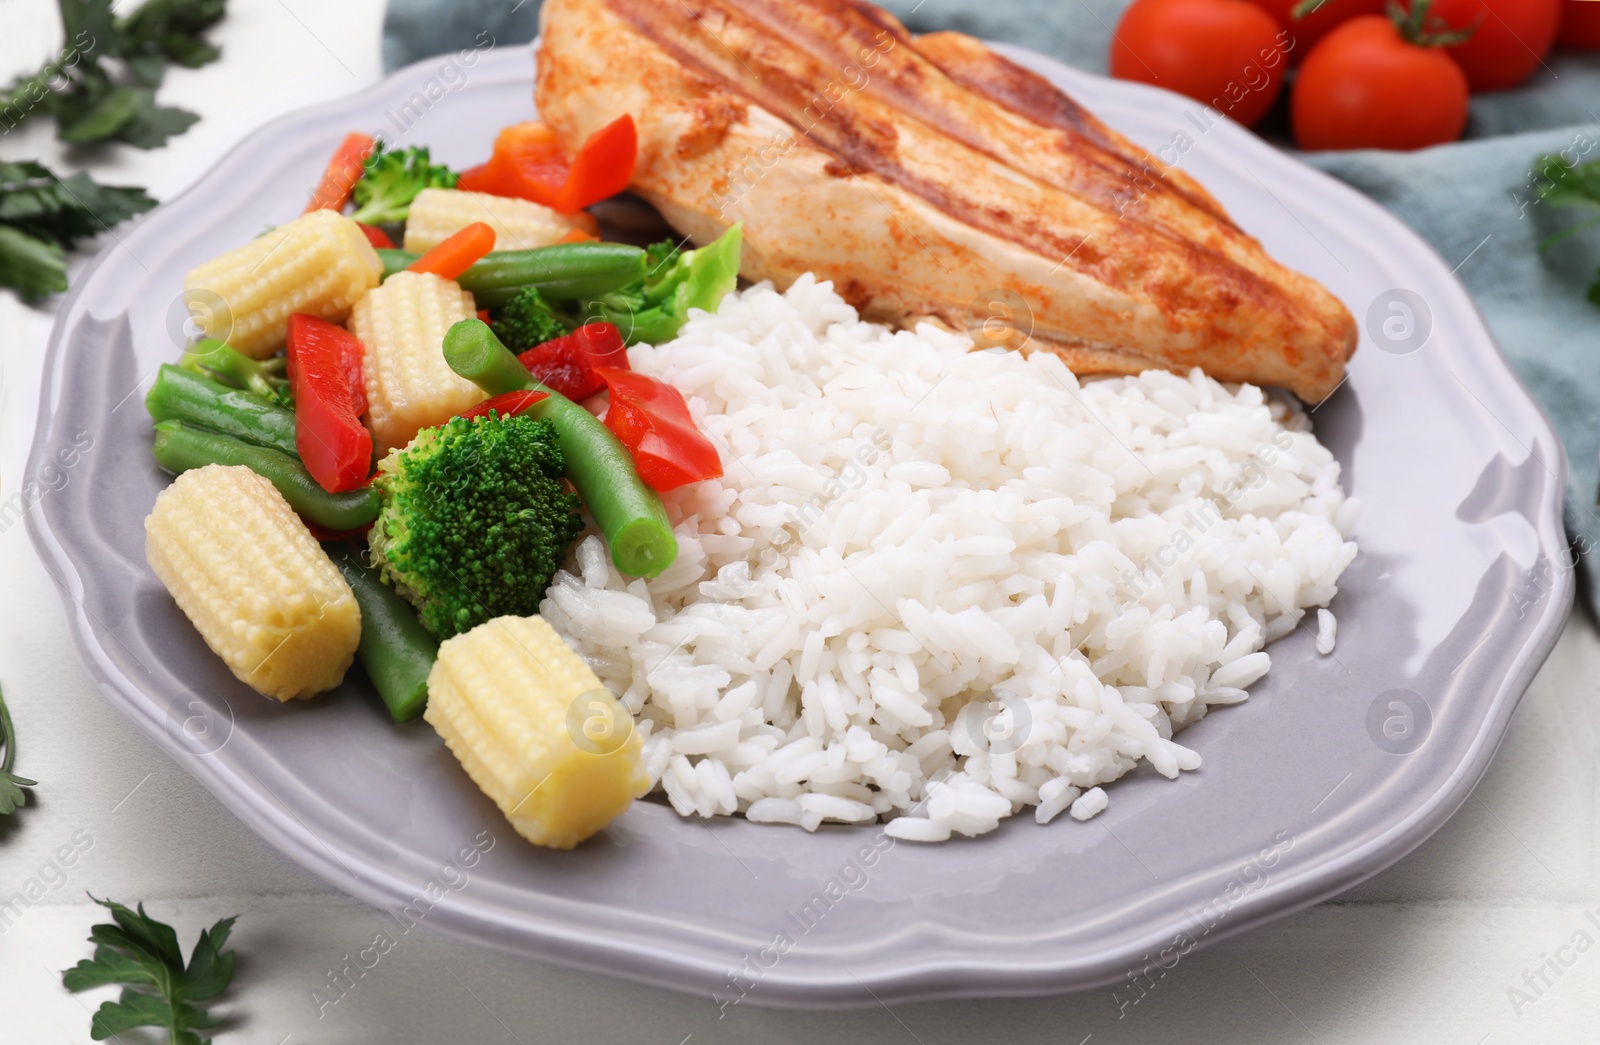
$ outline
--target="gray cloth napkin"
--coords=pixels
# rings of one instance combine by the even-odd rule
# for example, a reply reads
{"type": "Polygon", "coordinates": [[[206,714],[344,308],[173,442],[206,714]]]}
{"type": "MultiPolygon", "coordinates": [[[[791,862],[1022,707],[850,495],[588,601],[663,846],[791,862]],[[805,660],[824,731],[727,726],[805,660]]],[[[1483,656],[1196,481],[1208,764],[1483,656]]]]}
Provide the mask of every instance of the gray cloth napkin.
{"type": "MultiPolygon", "coordinates": [[[[1600,267],[1600,230],[1573,237],[1543,253],[1540,242],[1578,217],[1534,203],[1533,161],[1541,154],[1566,150],[1585,159],[1600,158],[1600,55],[1557,54],[1522,89],[1475,97],[1466,141],[1409,154],[1362,151],[1303,155],[1304,160],[1363,191],[1408,223],[1445,258],[1472,293],[1506,355],[1549,415],[1565,444],[1570,466],[1566,518],[1586,583],[1580,589],[1592,612],[1600,613],[1600,515],[1595,499],[1600,478],[1600,309],[1586,300],[1584,291],[1600,267]]],[[[949,29],[1026,46],[1088,71],[1105,74],[1108,39],[1126,0],[879,0],[915,30],[949,29]]],[[[434,54],[474,46],[486,29],[500,46],[529,42],[537,31],[538,0],[508,6],[506,0],[391,0],[384,32],[385,68],[393,69],[434,54]]],[[[1288,148],[1281,111],[1263,124],[1268,139],[1288,148]]]]}

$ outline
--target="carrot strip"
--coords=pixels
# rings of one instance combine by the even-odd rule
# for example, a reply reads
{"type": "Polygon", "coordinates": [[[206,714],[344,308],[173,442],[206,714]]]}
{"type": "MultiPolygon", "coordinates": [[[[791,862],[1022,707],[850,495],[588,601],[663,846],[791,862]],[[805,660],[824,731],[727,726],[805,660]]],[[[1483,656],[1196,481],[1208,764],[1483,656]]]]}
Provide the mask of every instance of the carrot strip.
{"type": "Polygon", "coordinates": [[[474,222],[453,234],[426,252],[407,268],[411,271],[436,274],[448,279],[455,279],[494,248],[496,236],[494,230],[484,222],[474,222]]]}
{"type": "Polygon", "coordinates": [[[364,160],[374,150],[375,142],[371,136],[353,131],[341,143],[331,158],[303,213],[324,209],[341,210],[349,199],[354,185],[361,178],[364,160]]]}

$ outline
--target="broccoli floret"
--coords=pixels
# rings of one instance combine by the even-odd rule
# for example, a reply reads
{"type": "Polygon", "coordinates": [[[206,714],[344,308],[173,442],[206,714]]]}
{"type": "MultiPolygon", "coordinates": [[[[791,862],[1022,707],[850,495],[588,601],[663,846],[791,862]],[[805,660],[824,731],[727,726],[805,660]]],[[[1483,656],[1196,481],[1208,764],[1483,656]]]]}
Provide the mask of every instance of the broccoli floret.
{"type": "Polygon", "coordinates": [[[570,545],[583,527],[578,498],[562,488],[563,460],[556,430],[549,420],[494,415],[481,419],[456,418],[440,427],[423,430],[405,449],[392,451],[381,463],[373,484],[382,494],[383,507],[369,534],[372,562],[418,610],[423,624],[441,641],[500,615],[534,615],[570,545]]]}
{"type": "Polygon", "coordinates": [[[651,244],[645,248],[647,264],[647,282],[652,278],[658,278],[669,264],[675,262],[682,251],[680,244],[674,240],[668,239],[651,244]]]}
{"type": "Polygon", "coordinates": [[[353,198],[357,208],[351,216],[355,221],[372,225],[402,222],[408,217],[410,204],[423,189],[433,187],[450,189],[456,187],[458,175],[447,167],[432,163],[428,147],[416,146],[391,152],[381,140],[364,162],[362,175],[353,188],[353,198]]]}
{"type": "Polygon", "coordinates": [[[707,246],[685,252],[669,240],[646,247],[647,274],[642,279],[598,297],[578,302],[579,313],[586,319],[610,322],[619,328],[628,346],[639,343],[658,344],[676,337],[692,308],[715,312],[722,298],[736,287],[742,251],[742,224],[736,224],[707,246]]]}
{"type": "Polygon", "coordinates": [[[529,286],[519,290],[500,312],[491,324],[491,329],[504,344],[515,352],[521,352],[567,333],[567,329],[535,287],[529,286]]]}

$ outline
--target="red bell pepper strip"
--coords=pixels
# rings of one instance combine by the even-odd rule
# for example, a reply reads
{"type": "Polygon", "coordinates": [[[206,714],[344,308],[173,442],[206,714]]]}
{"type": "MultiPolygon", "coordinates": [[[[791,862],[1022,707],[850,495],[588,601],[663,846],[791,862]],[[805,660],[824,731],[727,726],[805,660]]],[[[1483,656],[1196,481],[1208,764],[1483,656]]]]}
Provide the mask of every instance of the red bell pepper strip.
{"type": "Polygon", "coordinates": [[[352,131],[341,143],[331,158],[303,213],[324,209],[341,210],[349,199],[353,188],[362,175],[364,161],[376,146],[372,136],[352,131]]]}
{"type": "Polygon", "coordinates": [[[593,367],[626,370],[631,369],[624,340],[618,328],[611,323],[597,322],[584,325],[573,332],[571,336],[580,344],[593,367]]]}
{"type": "Polygon", "coordinates": [[[564,213],[572,213],[625,191],[632,181],[637,159],[637,132],[632,116],[626,114],[593,133],[583,144],[574,158],[558,201],[549,205],[564,213]]]}
{"type": "Polygon", "coordinates": [[[462,173],[457,188],[531,200],[568,215],[624,191],[631,182],[637,159],[637,132],[632,117],[626,114],[592,134],[570,161],[564,158],[554,131],[539,121],[514,124],[499,132],[490,162],[462,173]]]}
{"type": "Polygon", "coordinates": [[[627,357],[620,332],[611,323],[585,325],[570,333],[535,346],[518,355],[518,359],[541,383],[575,401],[587,399],[605,388],[607,384],[597,368],[606,367],[627,370],[627,357]]]}
{"type": "MultiPolygon", "coordinates": [[[[340,334],[330,335],[341,342],[340,364],[346,377],[350,392],[353,411],[358,417],[365,414],[368,406],[364,378],[364,364],[365,346],[360,340],[343,328],[333,325],[340,334]]],[[[292,395],[296,371],[296,357],[294,353],[286,351],[285,366],[285,377],[289,383],[292,395]]],[[[304,320],[315,317],[304,316],[299,325],[305,326],[304,320]]]]}
{"type": "Polygon", "coordinates": [[[490,193],[497,195],[523,197],[523,193],[530,190],[530,181],[558,188],[564,185],[568,169],[553,129],[541,121],[527,121],[506,126],[497,135],[490,158],[485,164],[460,172],[457,189],[490,193]]]}
{"type": "Polygon", "coordinates": [[[397,246],[388,235],[381,228],[363,223],[358,223],[361,230],[371,245],[376,249],[393,249],[397,246]]]}
{"type": "Polygon", "coordinates": [[[641,478],[656,491],[664,492],[689,483],[722,476],[723,468],[715,446],[695,424],[682,394],[674,387],[649,376],[626,370],[599,368],[609,390],[610,404],[604,423],[630,451],[641,478]]]}
{"type": "Polygon", "coordinates": [[[502,418],[521,414],[542,400],[549,398],[549,393],[532,390],[519,390],[500,394],[460,414],[462,418],[473,419],[487,417],[491,411],[495,411],[502,418]]]}
{"type": "Polygon", "coordinates": [[[492,227],[483,222],[473,222],[454,233],[424,253],[407,267],[409,271],[435,274],[453,281],[494,248],[496,235],[492,227]]]}
{"type": "Polygon", "coordinates": [[[295,395],[296,447],[308,472],[328,492],[345,492],[365,485],[369,477],[373,447],[371,434],[359,420],[367,404],[361,369],[363,347],[359,339],[345,329],[311,315],[296,313],[289,318],[287,342],[288,369],[295,395]]]}
{"type": "Polygon", "coordinates": [[[463,170],[459,173],[456,187],[460,190],[486,193],[494,195],[508,195],[499,190],[498,177],[490,173],[491,162],[486,162],[463,170]]]}

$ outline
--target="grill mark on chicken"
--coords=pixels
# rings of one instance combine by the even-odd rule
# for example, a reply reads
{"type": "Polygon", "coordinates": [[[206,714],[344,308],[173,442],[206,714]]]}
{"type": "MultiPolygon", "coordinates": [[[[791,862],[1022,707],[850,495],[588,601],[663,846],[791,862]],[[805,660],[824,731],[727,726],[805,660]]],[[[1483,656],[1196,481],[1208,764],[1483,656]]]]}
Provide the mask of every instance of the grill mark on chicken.
{"type": "MultiPolygon", "coordinates": [[[[855,0],[743,0],[740,10],[757,18],[783,39],[794,41],[827,66],[845,70],[845,79],[934,129],[1017,170],[1079,195],[1126,219],[1171,232],[1189,216],[1187,208],[1198,206],[1235,233],[1232,222],[1213,200],[1182,185],[1183,175],[1168,179],[1164,166],[1141,150],[1114,143],[1112,133],[1058,89],[961,34],[949,33],[913,38],[890,16],[855,0]],[[989,84],[998,80],[1012,94],[1029,99],[1033,112],[1054,117],[1044,121],[1008,105],[1012,122],[995,111],[989,84]],[[966,77],[953,76],[940,62],[941,57],[966,77]]],[[[1182,236],[1192,235],[1192,230],[1175,229],[1182,236]]]]}
{"type": "Polygon", "coordinates": [[[1171,170],[1143,150],[1133,148],[1062,91],[1042,77],[958,33],[940,32],[917,37],[917,50],[955,83],[1042,127],[1053,128],[1074,136],[1076,143],[1108,158],[1110,167],[1134,187],[1173,194],[1231,228],[1236,228],[1230,216],[1206,191],[1180,171],[1171,170]]]}
{"type": "Polygon", "coordinates": [[[828,150],[919,196],[955,219],[1040,254],[1066,259],[1072,268],[1118,290],[1140,285],[1166,310],[1179,314],[1190,309],[1195,289],[1229,293],[1268,311],[1285,307],[1277,288],[1198,244],[1136,222],[1127,222],[1081,198],[1059,194],[1051,196],[1040,183],[924,126],[916,151],[953,153],[977,179],[989,182],[991,197],[1009,200],[1005,209],[985,202],[971,185],[955,185],[928,172],[938,166],[922,155],[904,155],[892,116],[901,115],[900,125],[914,131],[921,121],[891,111],[876,116],[883,103],[847,89],[816,58],[719,0],[662,5],[656,0],[609,0],[608,6],[691,70],[742,92],[828,150]],[[1151,284],[1143,259],[1164,249],[1185,255],[1184,276],[1151,284]],[[1113,253],[1097,249],[1071,252],[1093,233],[1108,242],[1115,236],[1123,248],[1113,253]],[[1163,240],[1159,248],[1146,242],[1153,237],[1163,240]],[[1004,190],[992,187],[1005,177],[1004,190]]]}

